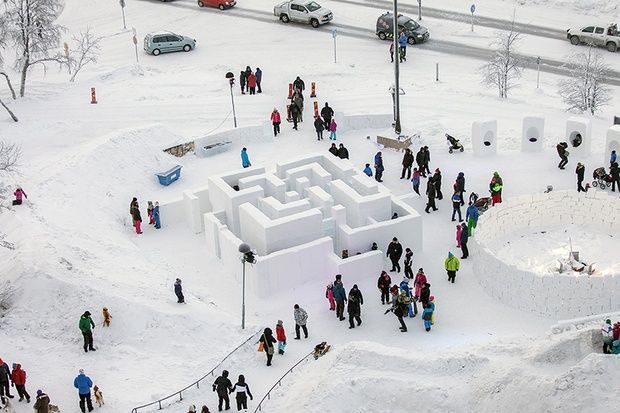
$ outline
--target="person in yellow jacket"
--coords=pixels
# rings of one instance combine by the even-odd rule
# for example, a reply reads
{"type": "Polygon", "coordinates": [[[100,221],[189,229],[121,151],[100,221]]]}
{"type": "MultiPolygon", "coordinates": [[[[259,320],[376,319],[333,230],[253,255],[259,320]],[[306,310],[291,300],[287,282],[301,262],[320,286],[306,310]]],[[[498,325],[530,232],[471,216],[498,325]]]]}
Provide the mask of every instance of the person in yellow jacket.
{"type": "Polygon", "coordinates": [[[448,256],[445,261],[445,268],[447,272],[448,277],[448,281],[454,283],[455,281],[456,274],[460,267],[460,263],[459,259],[450,252],[448,252],[448,256]]]}

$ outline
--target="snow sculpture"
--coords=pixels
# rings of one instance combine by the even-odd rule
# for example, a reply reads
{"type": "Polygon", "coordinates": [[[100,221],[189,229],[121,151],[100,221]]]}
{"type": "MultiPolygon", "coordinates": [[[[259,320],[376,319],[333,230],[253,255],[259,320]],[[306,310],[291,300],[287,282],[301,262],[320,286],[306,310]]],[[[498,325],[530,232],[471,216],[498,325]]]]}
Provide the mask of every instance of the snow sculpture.
{"type": "Polygon", "coordinates": [[[474,154],[478,156],[491,156],[497,154],[497,120],[490,120],[488,121],[477,121],[472,124],[472,142],[474,154]]]}
{"type": "MultiPolygon", "coordinates": [[[[591,122],[589,119],[577,117],[572,117],[567,120],[566,127],[566,141],[568,144],[568,151],[572,156],[585,157],[590,155],[591,145],[591,122]]],[[[578,160],[580,159],[574,158],[572,158],[578,160]]]]}
{"type": "Polygon", "coordinates": [[[618,162],[620,163],[620,125],[614,125],[608,129],[606,137],[605,151],[604,154],[603,165],[608,166],[610,159],[611,150],[615,150],[619,160],[618,162]]]}
{"type": "Polygon", "coordinates": [[[537,152],[541,151],[543,146],[544,132],[545,118],[540,116],[528,116],[523,118],[522,131],[522,142],[521,147],[523,152],[537,152]]]}

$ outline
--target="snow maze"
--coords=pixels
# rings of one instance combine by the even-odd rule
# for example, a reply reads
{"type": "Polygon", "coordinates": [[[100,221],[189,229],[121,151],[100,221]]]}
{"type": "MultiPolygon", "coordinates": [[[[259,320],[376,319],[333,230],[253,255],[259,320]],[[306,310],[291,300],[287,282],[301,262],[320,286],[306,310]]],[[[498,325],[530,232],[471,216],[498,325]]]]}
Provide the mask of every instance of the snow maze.
{"type": "Polygon", "coordinates": [[[584,194],[573,191],[557,191],[510,199],[490,209],[481,216],[472,245],[474,270],[481,285],[489,295],[512,307],[557,319],[574,317],[577,313],[585,316],[620,310],[620,266],[616,253],[620,248],[620,240],[616,235],[620,229],[620,200],[604,192],[592,191],[584,194]],[[554,270],[556,261],[569,256],[569,236],[572,240],[574,252],[579,250],[581,261],[596,262],[596,271],[592,274],[571,271],[560,273],[554,270]]]}
{"type": "Polygon", "coordinates": [[[248,243],[258,254],[257,264],[247,267],[249,288],[262,297],[267,297],[279,291],[289,290],[320,276],[327,281],[338,273],[351,280],[374,277],[383,269],[383,251],[395,236],[402,244],[420,252],[422,248],[422,221],[420,216],[405,200],[393,196],[387,188],[361,173],[347,160],[342,160],[331,155],[315,154],[276,164],[275,171],[269,172],[261,166],[210,176],[207,186],[183,193],[183,198],[162,204],[162,213],[170,224],[186,222],[195,233],[204,233],[207,248],[239,276],[241,272],[238,247],[243,242],[248,243]],[[379,250],[371,251],[372,242],[378,243],[379,250]],[[341,258],[342,250],[348,250],[349,258],[341,258]],[[395,212],[399,218],[391,219],[395,212]]]}

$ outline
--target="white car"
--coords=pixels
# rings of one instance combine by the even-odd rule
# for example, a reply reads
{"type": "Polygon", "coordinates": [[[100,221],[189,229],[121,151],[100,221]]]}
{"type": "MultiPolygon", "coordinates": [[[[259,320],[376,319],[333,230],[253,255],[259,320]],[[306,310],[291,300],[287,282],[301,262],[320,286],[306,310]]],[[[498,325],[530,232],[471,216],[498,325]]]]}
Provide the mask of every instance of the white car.
{"type": "Polygon", "coordinates": [[[606,47],[610,52],[614,52],[620,48],[620,37],[616,24],[610,24],[607,28],[600,26],[588,26],[577,29],[572,28],[567,30],[567,37],[574,46],[582,43],[590,44],[595,46],[606,47]]]}
{"type": "Polygon", "coordinates": [[[312,25],[312,27],[317,28],[322,24],[328,23],[333,19],[333,15],[331,11],[321,6],[314,1],[295,0],[291,0],[279,4],[274,7],[274,15],[278,17],[282,22],[287,23],[291,21],[304,23],[312,25]]]}

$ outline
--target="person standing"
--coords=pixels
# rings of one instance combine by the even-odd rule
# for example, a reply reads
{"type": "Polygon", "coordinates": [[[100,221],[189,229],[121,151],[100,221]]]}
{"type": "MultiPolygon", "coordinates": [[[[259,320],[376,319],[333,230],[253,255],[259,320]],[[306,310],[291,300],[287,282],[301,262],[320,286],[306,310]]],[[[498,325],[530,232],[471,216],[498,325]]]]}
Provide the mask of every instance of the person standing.
{"type": "Polygon", "coordinates": [[[406,50],[408,41],[408,37],[403,33],[405,32],[401,32],[398,40],[399,44],[399,62],[402,63],[402,62],[407,60],[406,57],[406,50]]]}
{"type": "Polygon", "coordinates": [[[493,176],[489,185],[492,198],[492,206],[498,203],[502,202],[503,181],[498,172],[494,172],[493,176]]]}
{"type": "Polygon", "coordinates": [[[141,227],[141,223],[142,221],[138,203],[137,201],[133,202],[130,210],[133,222],[134,227],[137,234],[142,234],[141,227]]]}
{"type": "Polygon", "coordinates": [[[246,92],[250,91],[249,90],[249,84],[248,80],[250,75],[252,72],[250,66],[246,66],[245,72],[246,86],[246,92]]]}
{"type": "Polygon", "coordinates": [[[619,192],[620,190],[620,168],[617,162],[615,162],[611,165],[610,169],[610,173],[612,180],[612,191],[615,192],[617,185],[619,192]]]}
{"type": "Polygon", "coordinates": [[[95,324],[92,319],[90,311],[85,311],[80,318],[79,323],[79,328],[82,333],[84,341],[83,347],[85,352],[92,351],[97,351],[93,346],[93,338],[92,329],[95,329],[95,324]]]}
{"type": "Polygon", "coordinates": [[[394,42],[390,42],[389,53],[390,53],[391,63],[395,62],[394,61],[394,42]]]}
{"type": "Polygon", "coordinates": [[[241,71],[240,74],[239,83],[241,91],[241,94],[245,94],[246,80],[246,75],[245,71],[241,71]]]}
{"type": "Polygon", "coordinates": [[[336,305],[334,297],[334,293],[333,291],[334,287],[333,283],[331,283],[327,285],[326,290],[326,295],[325,295],[330,305],[329,311],[335,311],[336,307],[336,305]]]}
{"type": "Polygon", "coordinates": [[[392,287],[392,308],[385,311],[387,312],[392,311],[397,318],[400,324],[400,332],[407,332],[407,327],[404,321],[404,317],[408,311],[408,299],[404,291],[400,291],[396,285],[392,287]]]}
{"type": "Polygon", "coordinates": [[[301,93],[305,90],[305,84],[303,80],[298,76],[297,76],[293,83],[293,88],[301,93]]]}
{"type": "Polygon", "coordinates": [[[93,385],[92,380],[87,376],[85,374],[83,369],[80,369],[78,376],[74,380],[74,387],[78,389],[79,397],[79,406],[82,413],[86,413],[86,406],[89,412],[92,412],[94,408],[93,407],[91,397],[91,389],[93,385]]]}
{"type": "Polygon", "coordinates": [[[49,396],[39,389],[36,394],[37,394],[36,400],[34,405],[33,406],[35,413],[49,413],[49,407],[50,401],[49,396]]]}
{"type": "Polygon", "coordinates": [[[586,192],[586,191],[582,184],[583,184],[584,177],[585,171],[585,167],[582,163],[578,162],[576,168],[575,172],[577,176],[577,188],[578,192],[586,192]]]}
{"type": "Polygon", "coordinates": [[[276,137],[280,132],[281,116],[277,108],[274,108],[271,114],[271,120],[273,127],[274,137],[276,137]]]}
{"type": "Polygon", "coordinates": [[[413,189],[416,194],[420,195],[419,189],[420,181],[420,173],[417,168],[413,168],[413,172],[411,181],[412,183],[413,189]]]}
{"type": "Polygon", "coordinates": [[[341,322],[345,319],[343,314],[344,312],[344,303],[347,301],[346,294],[341,278],[341,274],[337,274],[336,279],[334,283],[333,294],[334,292],[334,298],[336,302],[336,316],[341,322]]]}
{"type": "Polygon", "coordinates": [[[361,305],[363,305],[363,297],[361,292],[355,283],[349,293],[347,309],[349,316],[349,329],[355,328],[355,322],[356,320],[358,328],[362,323],[361,316],[361,305]]]}
{"type": "Polygon", "coordinates": [[[308,315],[306,311],[297,304],[294,304],[294,319],[296,324],[295,329],[296,335],[294,339],[296,340],[300,340],[300,327],[304,333],[304,338],[308,339],[308,330],[306,325],[307,323],[308,315]]]}
{"type": "Polygon", "coordinates": [[[375,175],[375,180],[378,182],[383,182],[381,178],[384,171],[384,167],[383,163],[382,154],[381,152],[377,152],[374,159],[375,175]]]}
{"type": "MultiPolygon", "coordinates": [[[[426,173],[431,174],[430,167],[430,151],[427,145],[423,147],[424,163],[424,169],[426,173]]],[[[439,198],[437,199],[441,199],[443,198],[439,198]]]]}
{"type": "Polygon", "coordinates": [[[402,245],[401,245],[395,236],[388,246],[386,254],[389,258],[392,264],[391,272],[395,271],[400,272],[401,268],[399,262],[402,255],[403,251],[402,245]]]}
{"type": "Polygon", "coordinates": [[[267,366],[272,366],[271,362],[273,357],[274,351],[274,345],[277,341],[273,336],[273,331],[269,328],[265,328],[263,333],[259,341],[263,342],[263,349],[266,355],[267,359],[267,366]]]}
{"type": "Polygon", "coordinates": [[[568,159],[569,153],[567,150],[568,144],[565,142],[561,142],[556,145],[556,149],[559,156],[561,160],[557,167],[560,169],[565,169],[565,165],[568,163],[568,159]]]}
{"type": "Polygon", "coordinates": [[[458,221],[461,222],[463,221],[461,211],[461,203],[462,199],[460,194],[459,192],[455,192],[452,197],[452,199],[451,197],[453,209],[451,222],[452,220],[452,222],[456,221],[455,217],[458,213],[458,221]]]}
{"type": "Polygon", "coordinates": [[[228,379],[229,373],[227,370],[223,370],[222,375],[217,378],[212,385],[213,391],[217,393],[218,397],[218,411],[222,411],[223,407],[224,407],[226,411],[230,409],[230,405],[229,392],[231,392],[233,387],[231,382],[229,378],[228,379]]]}
{"type": "Polygon", "coordinates": [[[462,224],[461,241],[461,245],[462,255],[461,259],[467,259],[469,255],[467,244],[469,236],[467,227],[465,223],[462,224]]]}
{"type": "Polygon", "coordinates": [[[423,268],[420,268],[417,273],[414,280],[414,286],[415,290],[414,293],[414,297],[415,297],[419,298],[423,287],[427,282],[427,278],[424,272],[423,268]]]}
{"type": "Polygon", "coordinates": [[[427,197],[428,198],[425,210],[426,213],[430,213],[430,209],[432,208],[434,212],[438,210],[435,204],[435,200],[436,192],[435,186],[433,182],[433,178],[429,176],[427,183],[427,187],[426,191],[427,197]]]}
{"type": "Polygon", "coordinates": [[[430,299],[430,290],[431,284],[427,282],[426,282],[422,288],[420,292],[420,301],[424,309],[427,306],[430,299]]]}
{"type": "Polygon", "coordinates": [[[338,157],[341,159],[349,159],[349,153],[347,148],[341,143],[339,145],[338,153],[338,157]]]}
{"type": "Polygon", "coordinates": [[[417,151],[415,158],[417,166],[418,164],[418,169],[421,175],[421,176],[426,178],[426,174],[424,164],[425,155],[424,154],[424,147],[421,147],[418,152],[417,151]]]}
{"type": "Polygon", "coordinates": [[[149,218],[149,225],[153,225],[155,223],[154,221],[153,214],[154,206],[152,202],[153,201],[148,201],[147,206],[147,214],[149,218]]]}
{"type": "Polygon", "coordinates": [[[234,386],[230,393],[236,393],[236,402],[238,411],[242,410],[247,411],[247,397],[249,396],[250,400],[253,400],[253,397],[251,393],[250,389],[245,380],[244,375],[239,375],[237,383],[234,386]]]}
{"type": "Polygon", "coordinates": [[[250,71],[247,81],[248,86],[250,95],[254,95],[256,94],[256,90],[257,80],[256,75],[250,71]]]}
{"type": "Polygon", "coordinates": [[[10,394],[10,389],[9,385],[11,381],[11,372],[6,362],[4,362],[0,357],[0,398],[3,404],[5,403],[5,396],[9,398],[14,398],[14,396],[10,394]]]}
{"type": "Polygon", "coordinates": [[[363,173],[369,177],[372,177],[373,175],[373,173],[369,163],[366,163],[364,168],[363,173]]]}
{"type": "Polygon", "coordinates": [[[613,329],[611,319],[607,319],[603,325],[601,329],[602,336],[603,340],[603,354],[608,354],[613,342],[613,329]]]}
{"type": "Polygon", "coordinates": [[[280,355],[284,355],[286,344],[286,334],[283,326],[283,322],[282,320],[278,320],[276,327],[276,337],[278,344],[278,352],[280,355]]]}
{"type": "Polygon", "coordinates": [[[336,140],[337,138],[336,134],[337,126],[335,119],[332,118],[329,127],[330,135],[330,139],[332,140],[336,140]]]}
{"type": "Polygon", "coordinates": [[[323,138],[322,134],[324,129],[324,125],[323,122],[319,116],[316,116],[314,122],[315,132],[316,130],[317,136],[317,140],[322,140],[323,138]]]}
{"type": "Polygon", "coordinates": [[[338,148],[337,148],[335,143],[332,143],[331,146],[328,151],[333,155],[337,157],[338,155],[338,148]]]}
{"type": "MultiPolygon", "coordinates": [[[[471,202],[470,202],[468,207],[466,211],[466,217],[468,234],[470,237],[473,233],[473,231],[476,227],[479,216],[479,212],[477,207],[471,202]]],[[[459,247],[460,245],[460,238],[459,240],[459,247]]]]}
{"type": "Polygon", "coordinates": [[[448,252],[448,256],[445,261],[444,264],[448,277],[448,281],[454,283],[457,272],[460,268],[460,262],[457,257],[456,257],[450,252],[448,252]]]}
{"type": "Polygon", "coordinates": [[[25,398],[27,403],[30,403],[30,396],[27,391],[25,387],[26,383],[26,372],[21,368],[21,364],[15,364],[11,376],[12,381],[17,391],[19,398],[20,403],[25,398]]]}
{"type": "Polygon", "coordinates": [[[418,311],[417,310],[417,304],[414,309],[415,302],[413,299],[410,287],[409,286],[409,278],[404,278],[401,282],[399,286],[402,292],[403,290],[408,300],[407,303],[407,311],[408,315],[412,318],[416,316],[418,311]]]}
{"type": "Polygon", "coordinates": [[[251,165],[249,158],[249,156],[247,152],[247,148],[243,147],[241,151],[241,155],[242,167],[245,168],[250,167],[251,165]]]}
{"type": "Polygon", "coordinates": [[[411,171],[414,160],[414,156],[409,148],[406,148],[405,151],[402,162],[403,169],[402,170],[400,179],[405,179],[405,173],[406,175],[406,179],[410,179],[411,175],[411,171]]]}
{"type": "Polygon", "coordinates": [[[300,115],[301,109],[297,104],[296,102],[292,102],[290,105],[290,112],[293,124],[293,128],[294,130],[298,130],[298,122],[300,115]]]}
{"type": "Polygon", "coordinates": [[[332,119],[334,115],[334,113],[333,109],[329,106],[327,102],[326,102],[324,107],[321,110],[321,116],[323,119],[325,127],[325,129],[329,129],[330,124],[332,119]]]}
{"type": "Polygon", "coordinates": [[[261,85],[262,77],[262,70],[258,67],[257,66],[255,73],[256,79],[257,93],[262,93],[261,85]]]}
{"type": "Polygon", "coordinates": [[[454,187],[455,192],[459,192],[461,199],[461,206],[465,205],[464,204],[464,193],[466,192],[465,187],[465,180],[464,173],[460,171],[456,179],[454,187]]]}
{"type": "Polygon", "coordinates": [[[15,199],[11,202],[13,206],[17,205],[21,205],[23,201],[23,198],[27,198],[27,195],[23,189],[19,186],[18,185],[16,189],[14,192],[15,199]]]}
{"type": "MultiPolygon", "coordinates": [[[[442,178],[441,171],[437,167],[432,178],[433,184],[435,187],[436,198],[439,200],[443,200],[443,195],[441,189],[442,182],[442,178]]],[[[425,165],[428,170],[428,164],[425,164],[425,165]]]]}
{"type": "Polygon", "coordinates": [[[180,278],[176,278],[174,285],[174,289],[175,295],[176,295],[178,300],[177,303],[185,303],[182,288],[182,281],[180,278]]]}
{"type": "Polygon", "coordinates": [[[405,250],[404,269],[404,273],[406,278],[413,279],[412,264],[412,259],[413,253],[411,249],[407,247],[405,250]]]}
{"type": "Polygon", "coordinates": [[[431,325],[433,324],[433,315],[435,308],[434,300],[434,296],[430,296],[429,299],[428,303],[424,306],[422,318],[423,318],[425,329],[429,333],[431,329],[431,325]]]}
{"type": "Polygon", "coordinates": [[[391,286],[391,278],[386,271],[382,271],[377,282],[377,286],[380,291],[381,295],[381,299],[382,305],[390,303],[389,295],[389,291],[391,286]]]}

